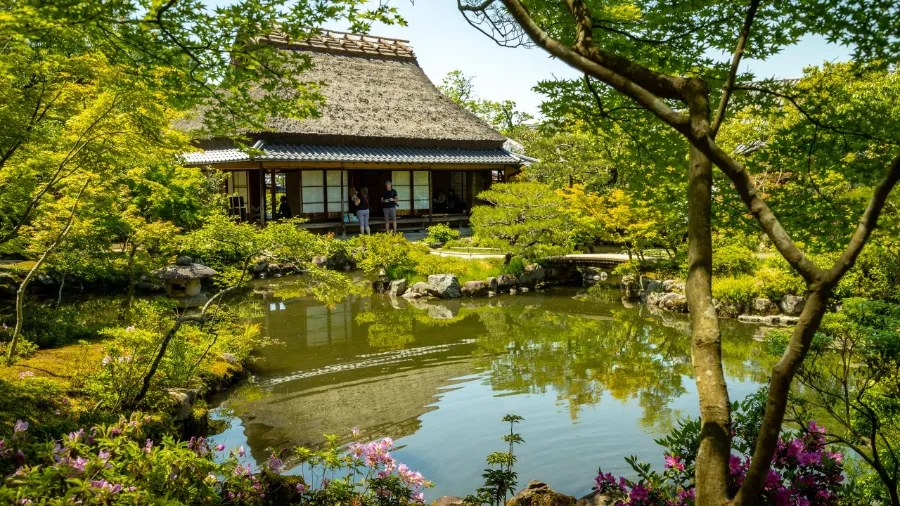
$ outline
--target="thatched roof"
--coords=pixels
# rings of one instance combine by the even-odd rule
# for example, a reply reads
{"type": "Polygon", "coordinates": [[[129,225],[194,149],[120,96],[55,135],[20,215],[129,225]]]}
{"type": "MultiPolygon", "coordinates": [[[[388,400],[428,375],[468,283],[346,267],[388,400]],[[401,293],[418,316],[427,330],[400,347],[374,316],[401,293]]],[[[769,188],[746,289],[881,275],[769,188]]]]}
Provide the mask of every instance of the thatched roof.
{"type": "MultiPolygon", "coordinates": [[[[403,41],[375,37],[365,38],[332,32],[298,43],[284,44],[274,36],[269,39],[283,46],[285,50],[307,52],[314,67],[302,73],[303,80],[320,83],[326,102],[320,109],[321,117],[301,120],[285,118],[272,118],[267,125],[271,132],[244,132],[250,136],[277,142],[310,144],[482,148],[500,148],[505,138],[485,122],[441,94],[420,68],[412,51],[403,41]]],[[[199,118],[178,125],[187,130],[196,130],[202,125],[199,118]]]]}

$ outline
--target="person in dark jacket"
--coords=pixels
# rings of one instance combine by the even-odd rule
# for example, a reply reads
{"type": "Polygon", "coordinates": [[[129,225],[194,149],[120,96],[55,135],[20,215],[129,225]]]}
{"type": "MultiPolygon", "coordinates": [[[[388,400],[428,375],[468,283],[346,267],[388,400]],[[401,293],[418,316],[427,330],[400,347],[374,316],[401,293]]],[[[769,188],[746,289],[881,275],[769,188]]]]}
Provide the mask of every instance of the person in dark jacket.
{"type": "Polygon", "coordinates": [[[356,212],[360,227],[360,234],[363,235],[367,234],[371,235],[369,224],[370,206],[368,195],[369,191],[367,187],[362,187],[358,193],[354,197],[354,204],[357,210],[356,212]]]}
{"type": "Polygon", "coordinates": [[[393,231],[397,233],[397,202],[399,201],[397,191],[392,188],[392,182],[388,180],[385,184],[385,190],[381,199],[383,212],[385,218],[386,232],[391,232],[391,222],[393,222],[393,231]]]}
{"type": "Polygon", "coordinates": [[[292,218],[292,212],[290,207],[287,201],[286,196],[281,196],[280,200],[280,204],[278,210],[278,214],[281,219],[288,219],[292,218]]]}

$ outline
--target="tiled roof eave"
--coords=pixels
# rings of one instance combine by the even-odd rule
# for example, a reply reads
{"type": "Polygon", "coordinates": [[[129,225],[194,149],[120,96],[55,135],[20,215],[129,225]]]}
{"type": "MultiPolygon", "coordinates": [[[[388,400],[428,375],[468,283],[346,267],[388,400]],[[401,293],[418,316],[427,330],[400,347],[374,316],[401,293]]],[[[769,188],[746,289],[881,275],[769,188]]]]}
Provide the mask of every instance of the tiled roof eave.
{"type": "Polygon", "coordinates": [[[521,157],[502,148],[484,149],[418,148],[394,147],[337,146],[293,145],[283,144],[255,146],[262,154],[253,157],[235,148],[210,149],[202,152],[187,153],[181,156],[185,164],[197,166],[249,162],[290,162],[294,163],[311,162],[366,163],[406,164],[517,165],[522,161],[521,157]]]}

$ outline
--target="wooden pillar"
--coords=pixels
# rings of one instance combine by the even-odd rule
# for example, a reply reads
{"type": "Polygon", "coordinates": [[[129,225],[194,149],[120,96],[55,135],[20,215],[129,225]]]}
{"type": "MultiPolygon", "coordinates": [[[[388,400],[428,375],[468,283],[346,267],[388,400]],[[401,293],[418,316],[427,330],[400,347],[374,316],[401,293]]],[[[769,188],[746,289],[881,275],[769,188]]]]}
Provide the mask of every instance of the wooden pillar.
{"type": "Polygon", "coordinates": [[[260,162],[259,166],[259,170],[256,172],[258,180],[260,196],[259,208],[260,218],[260,224],[265,227],[266,223],[266,205],[265,182],[265,171],[260,162]]]}
{"type": "Polygon", "coordinates": [[[430,227],[433,223],[433,188],[432,171],[430,168],[428,171],[428,195],[429,205],[428,224],[430,227]]]}
{"type": "MultiPolygon", "coordinates": [[[[345,220],[346,216],[346,210],[345,212],[347,198],[350,197],[349,193],[349,189],[347,189],[347,196],[344,195],[344,191],[346,187],[345,176],[345,170],[341,167],[341,188],[340,192],[341,204],[341,215],[340,220],[341,224],[342,238],[346,238],[346,224],[345,220]]],[[[327,200],[327,194],[326,196],[326,202],[327,200]]]]}
{"type": "Polygon", "coordinates": [[[273,221],[277,220],[277,211],[278,207],[277,198],[277,186],[276,173],[275,169],[270,169],[270,182],[271,180],[270,192],[272,203],[272,209],[273,221]]]}

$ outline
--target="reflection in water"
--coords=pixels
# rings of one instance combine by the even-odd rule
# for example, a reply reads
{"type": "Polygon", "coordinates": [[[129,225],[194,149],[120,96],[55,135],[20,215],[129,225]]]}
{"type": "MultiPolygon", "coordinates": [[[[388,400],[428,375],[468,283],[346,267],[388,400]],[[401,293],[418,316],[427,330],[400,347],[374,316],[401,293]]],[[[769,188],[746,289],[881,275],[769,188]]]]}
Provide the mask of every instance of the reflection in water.
{"type": "MultiPolygon", "coordinates": [[[[510,411],[526,417],[521,431],[527,442],[519,457],[520,482],[541,477],[559,490],[574,494],[588,491],[598,463],[609,469],[623,466],[622,457],[635,454],[650,462],[662,458],[652,440],[669,429],[677,415],[696,415],[696,396],[691,373],[687,319],[680,315],[653,314],[644,306],[624,307],[613,292],[602,298],[575,298],[575,291],[559,290],[553,292],[464,301],[427,302],[356,296],[329,308],[306,298],[265,302],[260,324],[278,344],[263,349],[255,366],[255,385],[231,392],[222,405],[235,416],[231,429],[216,438],[227,444],[247,444],[256,463],[265,460],[267,447],[315,446],[324,442],[323,434],[349,434],[352,427],[360,427],[364,438],[393,437],[402,449],[396,455],[439,485],[429,496],[470,493],[477,486],[484,455],[499,448],[500,417],[510,411]]],[[[726,370],[735,399],[755,390],[766,374],[753,336],[754,326],[723,322],[726,370]]]]}

